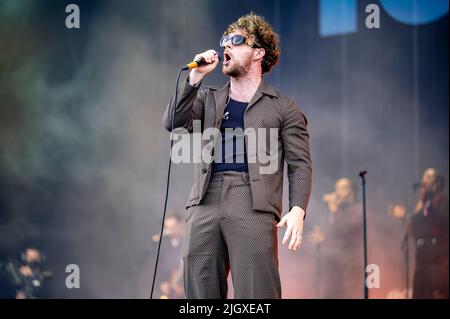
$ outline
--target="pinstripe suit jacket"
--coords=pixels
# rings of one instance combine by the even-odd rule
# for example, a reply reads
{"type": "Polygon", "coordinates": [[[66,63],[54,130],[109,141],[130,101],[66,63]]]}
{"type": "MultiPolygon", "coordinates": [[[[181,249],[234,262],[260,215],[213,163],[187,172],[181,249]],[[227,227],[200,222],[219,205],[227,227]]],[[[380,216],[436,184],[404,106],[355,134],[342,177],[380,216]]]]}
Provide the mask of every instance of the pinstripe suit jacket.
{"type": "MultiPolygon", "coordinates": [[[[259,169],[262,164],[258,160],[248,163],[253,208],[256,210],[273,212],[280,219],[282,208],[282,198],[284,163],[287,163],[287,174],[289,185],[289,209],[295,206],[299,206],[306,212],[311,192],[312,178],[312,170],[307,122],[306,118],[293,99],[279,93],[262,79],[260,86],[249,103],[244,114],[244,129],[251,128],[278,128],[278,147],[270,150],[269,145],[257,145],[258,151],[278,152],[277,168],[274,174],[261,174],[259,169]]],[[[190,85],[187,78],[179,89],[174,128],[183,128],[192,133],[194,120],[201,120],[201,130],[203,131],[207,128],[216,128],[220,130],[223,115],[229,92],[229,82],[221,88],[207,87],[200,90],[201,82],[194,86],[190,85]]],[[[212,164],[203,161],[195,164],[195,179],[188,199],[187,206],[200,205],[207,189],[211,175],[212,164]]],[[[163,119],[166,129],[170,131],[172,127],[173,101],[173,96],[166,108],[163,119]]],[[[209,149],[212,153],[214,145],[208,141],[202,140],[202,148],[209,149]]]]}

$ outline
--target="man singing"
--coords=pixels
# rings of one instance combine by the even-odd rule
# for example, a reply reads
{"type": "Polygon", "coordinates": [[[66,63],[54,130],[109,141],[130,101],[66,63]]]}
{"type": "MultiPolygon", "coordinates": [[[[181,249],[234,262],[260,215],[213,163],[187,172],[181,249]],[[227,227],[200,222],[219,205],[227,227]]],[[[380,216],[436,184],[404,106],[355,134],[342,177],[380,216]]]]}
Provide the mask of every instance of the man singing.
{"type": "Polygon", "coordinates": [[[287,226],[282,243],[287,245],[290,250],[298,250],[302,241],[303,224],[311,191],[312,172],[307,121],[294,100],[281,94],[263,80],[263,74],[268,73],[279,60],[280,52],[278,36],[264,18],[252,13],[240,18],[226,29],[220,42],[223,52],[222,73],[229,77],[229,82],[222,88],[200,88],[203,79],[217,67],[220,59],[213,49],[196,55],[194,60],[203,59],[208,63],[192,70],[180,89],[176,106],[172,99],[167,106],[164,117],[165,126],[169,131],[173,128],[183,128],[192,134],[200,126],[200,133],[213,129],[219,133],[212,143],[202,139],[202,149],[208,150],[214,160],[195,163],[195,180],[187,203],[186,222],[186,235],[182,250],[185,293],[187,298],[227,298],[227,275],[231,271],[235,298],[281,298],[281,286],[278,268],[277,245],[277,227],[287,226]],[[281,219],[284,161],[286,161],[289,186],[289,211],[281,219]],[[275,138],[259,143],[261,138],[251,138],[245,133],[254,132],[267,136],[275,130],[275,138]],[[264,170],[266,164],[265,157],[276,158],[275,170],[264,170]],[[231,131],[245,134],[226,134],[231,131]],[[173,107],[176,108],[174,123],[173,114],[173,107]],[[239,141],[244,141],[243,147],[239,147],[239,141]]]}

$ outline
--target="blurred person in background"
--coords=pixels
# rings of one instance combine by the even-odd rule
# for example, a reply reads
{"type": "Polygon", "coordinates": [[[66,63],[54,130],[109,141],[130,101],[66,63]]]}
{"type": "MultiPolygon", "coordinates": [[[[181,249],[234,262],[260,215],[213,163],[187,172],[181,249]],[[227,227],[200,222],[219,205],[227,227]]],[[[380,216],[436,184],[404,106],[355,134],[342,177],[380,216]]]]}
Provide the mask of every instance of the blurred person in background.
{"type": "Polygon", "coordinates": [[[311,242],[318,246],[317,254],[320,254],[320,265],[315,266],[320,268],[320,274],[316,277],[321,280],[315,284],[319,286],[319,293],[318,297],[325,298],[341,299],[352,298],[361,298],[363,283],[362,230],[361,205],[357,200],[357,196],[355,188],[351,180],[347,178],[342,178],[336,181],[334,192],[324,195],[323,200],[327,206],[327,210],[324,222],[320,225],[316,225],[308,237],[311,242]]]}
{"type": "Polygon", "coordinates": [[[449,298],[449,278],[448,274],[449,270],[449,214],[448,197],[444,192],[444,177],[434,168],[430,168],[424,171],[420,186],[420,197],[415,209],[414,215],[411,221],[410,228],[415,244],[415,268],[413,282],[413,298],[421,299],[442,298],[449,298]]]}
{"type": "Polygon", "coordinates": [[[19,258],[15,257],[10,257],[0,261],[0,272],[3,283],[2,289],[6,289],[2,293],[3,298],[14,299],[33,299],[48,298],[49,296],[48,286],[45,284],[48,279],[52,277],[52,271],[44,270],[45,264],[45,257],[40,250],[34,245],[30,245],[21,252],[19,258]]]}
{"type": "MultiPolygon", "coordinates": [[[[165,220],[163,234],[162,251],[164,252],[161,256],[161,267],[158,273],[158,277],[159,299],[179,299],[184,298],[184,290],[182,286],[182,280],[183,270],[180,249],[184,234],[184,221],[177,215],[174,214],[169,216],[165,220]]],[[[160,238],[159,233],[152,236],[153,242],[158,242],[160,238]]]]}

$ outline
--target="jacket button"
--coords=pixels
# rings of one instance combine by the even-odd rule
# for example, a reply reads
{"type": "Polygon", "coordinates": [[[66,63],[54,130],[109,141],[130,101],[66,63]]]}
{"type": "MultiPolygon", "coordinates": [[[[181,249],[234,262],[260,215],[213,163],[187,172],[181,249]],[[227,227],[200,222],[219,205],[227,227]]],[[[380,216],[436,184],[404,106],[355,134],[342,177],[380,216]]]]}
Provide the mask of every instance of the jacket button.
{"type": "Polygon", "coordinates": [[[206,174],[208,170],[206,168],[202,168],[201,172],[204,174],[206,174]]]}

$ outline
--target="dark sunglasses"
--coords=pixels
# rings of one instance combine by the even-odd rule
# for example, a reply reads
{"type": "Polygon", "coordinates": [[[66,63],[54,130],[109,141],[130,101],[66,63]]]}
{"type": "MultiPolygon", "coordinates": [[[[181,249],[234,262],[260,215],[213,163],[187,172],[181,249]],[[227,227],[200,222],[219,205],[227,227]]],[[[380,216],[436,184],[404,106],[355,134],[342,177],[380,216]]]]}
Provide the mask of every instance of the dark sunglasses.
{"type": "MultiPolygon", "coordinates": [[[[243,36],[238,34],[237,35],[229,36],[223,36],[220,41],[220,45],[221,47],[225,47],[225,45],[229,40],[235,46],[241,45],[241,44],[245,43],[247,39],[243,36]]],[[[259,47],[254,44],[252,47],[259,47]]]]}

